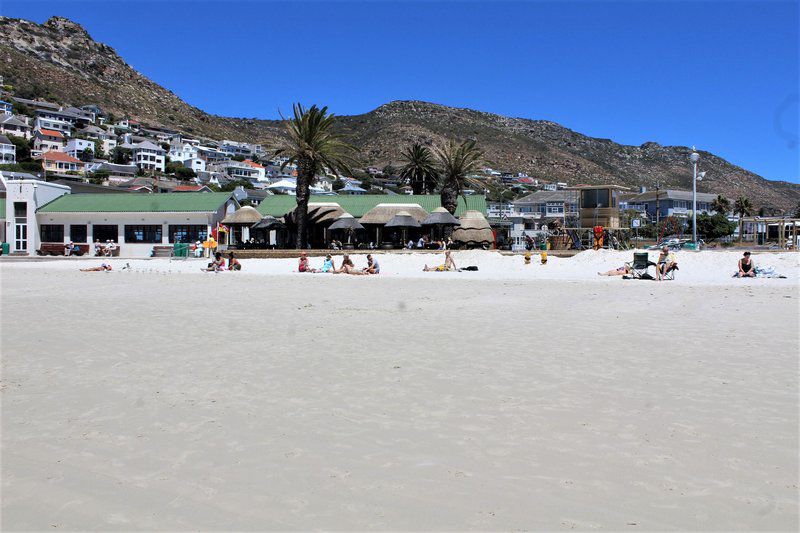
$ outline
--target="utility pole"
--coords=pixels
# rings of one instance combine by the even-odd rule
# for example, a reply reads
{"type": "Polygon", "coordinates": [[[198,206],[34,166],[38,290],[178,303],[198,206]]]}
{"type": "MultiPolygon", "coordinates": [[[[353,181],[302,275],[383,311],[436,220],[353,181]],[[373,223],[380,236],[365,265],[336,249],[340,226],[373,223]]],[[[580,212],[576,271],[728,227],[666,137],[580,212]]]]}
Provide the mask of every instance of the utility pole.
{"type": "Polygon", "coordinates": [[[659,196],[660,188],[660,181],[657,181],[656,184],[656,231],[658,231],[658,227],[660,220],[660,194],[659,196]]]}

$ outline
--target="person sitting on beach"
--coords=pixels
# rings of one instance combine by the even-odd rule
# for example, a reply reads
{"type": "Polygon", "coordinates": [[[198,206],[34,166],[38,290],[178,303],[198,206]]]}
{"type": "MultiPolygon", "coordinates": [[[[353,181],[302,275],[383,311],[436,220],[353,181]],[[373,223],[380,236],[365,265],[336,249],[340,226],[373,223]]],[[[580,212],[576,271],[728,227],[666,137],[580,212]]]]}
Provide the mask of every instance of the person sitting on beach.
{"type": "Polygon", "coordinates": [[[335,273],[343,273],[353,275],[366,275],[366,272],[357,269],[348,254],[343,256],[342,266],[337,270],[332,271],[335,273]]]}
{"type": "Polygon", "coordinates": [[[755,266],[752,261],[750,257],[750,251],[745,251],[743,256],[738,262],[738,268],[737,277],[741,278],[744,277],[756,277],[756,271],[755,266]]]}
{"type": "Polygon", "coordinates": [[[82,272],[97,272],[102,271],[107,272],[112,270],[112,269],[111,265],[104,262],[100,266],[96,267],[81,269],[79,270],[82,272]]]}
{"type": "Polygon", "coordinates": [[[103,251],[103,246],[99,239],[96,239],[95,243],[94,244],[94,255],[98,257],[102,255],[103,251]]]}
{"type": "Polygon", "coordinates": [[[202,269],[200,270],[217,272],[225,269],[225,260],[222,256],[221,252],[216,252],[214,255],[214,260],[210,263],[206,269],[202,269]]]}
{"type": "Polygon", "coordinates": [[[675,254],[671,252],[668,246],[663,246],[657,262],[656,270],[658,282],[662,280],[664,276],[672,270],[676,268],[677,264],[675,254]]]}
{"type": "Polygon", "coordinates": [[[449,271],[456,271],[457,268],[452,258],[451,253],[448,249],[445,253],[445,260],[444,264],[434,267],[430,267],[426,264],[424,267],[423,271],[429,272],[430,271],[440,272],[449,271]]]}
{"type": "Polygon", "coordinates": [[[235,258],[233,251],[229,252],[228,266],[228,270],[233,271],[241,271],[242,266],[238,259],[235,258]]]}
{"type": "Polygon", "coordinates": [[[65,251],[64,255],[67,256],[71,256],[76,250],[76,248],[72,240],[65,246],[65,251]]]}
{"type": "Polygon", "coordinates": [[[368,266],[363,270],[368,274],[380,274],[380,266],[378,261],[370,254],[366,255],[368,266]]]}
{"type": "Polygon", "coordinates": [[[113,256],[114,252],[115,251],[117,247],[114,241],[115,240],[108,240],[106,245],[104,249],[104,255],[108,257],[109,257],[113,256]]]}
{"type": "Polygon", "coordinates": [[[598,272],[598,275],[603,276],[622,276],[627,275],[631,273],[631,268],[626,264],[616,269],[610,270],[606,272],[598,272]]]}
{"type": "Polygon", "coordinates": [[[328,254],[325,259],[321,268],[321,272],[326,273],[332,273],[336,270],[334,262],[332,258],[331,254],[328,254]]]}
{"type": "Polygon", "coordinates": [[[299,260],[298,269],[299,272],[306,272],[315,273],[318,271],[310,267],[308,258],[306,252],[301,252],[299,260]]]}

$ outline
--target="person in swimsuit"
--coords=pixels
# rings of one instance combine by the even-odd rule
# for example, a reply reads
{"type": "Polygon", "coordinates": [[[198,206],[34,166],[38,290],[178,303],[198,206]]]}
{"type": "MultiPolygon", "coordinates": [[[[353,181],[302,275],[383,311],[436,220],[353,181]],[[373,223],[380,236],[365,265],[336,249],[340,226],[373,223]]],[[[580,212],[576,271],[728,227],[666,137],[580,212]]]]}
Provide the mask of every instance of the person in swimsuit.
{"type": "Polygon", "coordinates": [[[630,274],[631,270],[628,265],[624,265],[616,269],[610,270],[606,272],[598,272],[598,275],[603,276],[622,276],[630,274]]]}
{"type": "Polygon", "coordinates": [[[202,269],[200,270],[212,272],[217,272],[225,268],[225,260],[220,252],[216,252],[214,256],[214,260],[210,263],[206,269],[202,269]]]}
{"type": "Polygon", "coordinates": [[[424,267],[423,271],[429,272],[430,271],[440,272],[449,271],[456,271],[457,268],[452,258],[450,250],[445,251],[445,264],[434,267],[430,267],[426,264],[424,267]]]}
{"type": "Polygon", "coordinates": [[[239,271],[243,268],[242,267],[241,263],[234,256],[234,252],[229,252],[228,269],[231,271],[239,271]]]}
{"type": "Polygon", "coordinates": [[[755,266],[752,261],[750,257],[750,251],[745,251],[742,258],[738,261],[738,268],[737,277],[756,277],[755,266]]]}
{"type": "Polygon", "coordinates": [[[308,258],[306,252],[301,252],[299,260],[298,271],[301,272],[306,272],[315,273],[318,271],[310,267],[308,258]]]}
{"type": "Polygon", "coordinates": [[[336,269],[331,255],[329,253],[325,259],[321,268],[321,272],[326,273],[333,273],[336,269]]]}
{"type": "Polygon", "coordinates": [[[88,268],[84,269],[80,269],[81,272],[96,272],[100,271],[107,272],[111,271],[112,269],[111,265],[106,263],[102,263],[100,266],[96,267],[88,268]]]}
{"type": "Polygon", "coordinates": [[[344,255],[342,265],[340,269],[334,271],[334,273],[344,273],[354,275],[366,275],[366,272],[356,269],[353,262],[348,255],[344,255]]]}
{"type": "Polygon", "coordinates": [[[657,277],[657,281],[661,281],[669,271],[673,269],[676,264],[675,254],[671,253],[668,246],[663,246],[657,262],[656,271],[657,277]]]}

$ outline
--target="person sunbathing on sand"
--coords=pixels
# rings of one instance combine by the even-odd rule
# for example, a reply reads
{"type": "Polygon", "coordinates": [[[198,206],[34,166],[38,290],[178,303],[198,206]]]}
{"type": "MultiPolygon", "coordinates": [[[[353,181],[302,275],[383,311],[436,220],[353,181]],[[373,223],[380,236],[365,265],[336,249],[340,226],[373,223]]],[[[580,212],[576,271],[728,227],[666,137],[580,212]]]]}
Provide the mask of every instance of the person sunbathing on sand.
{"type": "Polygon", "coordinates": [[[332,271],[335,273],[343,273],[353,275],[368,275],[365,271],[358,270],[348,255],[344,255],[342,265],[340,269],[332,271]]]}
{"type": "Polygon", "coordinates": [[[301,252],[299,260],[298,271],[301,272],[307,272],[314,273],[318,272],[317,269],[314,269],[309,266],[309,261],[306,252],[301,252]]]}
{"type": "Polygon", "coordinates": [[[80,269],[81,272],[108,272],[112,270],[111,264],[103,263],[100,266],[96,267],[88,268],[84,269],[80,269]]]}
{"type": "Polygon", "coordinates": [[[377,260],[373,258],[371,254],[366,255],[368,266],[362,270],[368,274],[380,274],[380,266],[377,260]]]}
{"type": "Polygon", "coordinates": [[[209,263],[207,268],[200,270],[211,272],[217,272],[221,270],[224,270],[225,266],[225,260],[220,252],[216,252],[214,256],[214,260],[210,263],[209,263]]]}
{"type": "Polygon", "coordinates": [[[744,277],[756,277],[756,272],[755,267],[750,257],[750,251],[745,251],[742,258],[738,261],[738,268],[737,277],[741,278],[744,277]]]}
{"type": "Polygon", "coordinates": [[[458,270],[456,266],[449,250],[445,251],[445,264],[434,267],[430,267],[426,264],[424,267],[423,271],[428,272],[435,272],[454,271],[458,270]]]}
{"type": "Polygon", "coordinates": [[[328,254],[325,259],[321,268],[321,272],[326,273],[334,273],[336,270],[334,262],[332,258],[331,254],[328,254]]]}
{"type": "Polygon", "coordinates": [[[598,272],[598,275],[603,276],[620,276],[627,275],[631,273],[631,269],[628,265],[624,265],[616,269],[610,270],[606,272],[598,272]]]}

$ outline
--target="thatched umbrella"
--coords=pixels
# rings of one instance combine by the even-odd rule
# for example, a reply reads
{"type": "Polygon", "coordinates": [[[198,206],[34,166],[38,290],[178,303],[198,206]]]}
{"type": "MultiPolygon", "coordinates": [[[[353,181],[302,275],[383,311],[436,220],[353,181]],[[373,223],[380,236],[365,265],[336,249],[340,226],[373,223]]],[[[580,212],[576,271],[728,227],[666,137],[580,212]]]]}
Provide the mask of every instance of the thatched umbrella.
{"type": "Polygon", "coordinates": [[[427,226],[431,227],[431,237],[433,238],[435,235],[442,236],[444,232],[443,228],[448,227],[454,227],[460,225],[460,222],[443,207],[440,207],[433,210],[429,216],[422,222],[423,226],[427,226]]]}
{"type": "Polygon", "coordinates": [[[360,224],[358,220],[354,218],[350,213],[344,213],[339,215],[336,220],[329,226],[329,230],[335,230],[339,229],[346,230],[357,230],[364,229],[363,225],[360,224]]]}
{"type": "Polygon", "coordinates": [[[432,211],[430,215],[422,222],[422,226],[432,226],[437,225],[446,226],[448,225],[457,226],[461,223],[443,207],[438,207],[432,211]]]}
{"type": "Polygon", "coordinates": [[[348,237],[348,244],[351,243],[352,234],[357,230],[362,230],[365,228],[350,213],[343,213],[337,217],[337,219],[329,226],[328,230],[346,230],[348,237]]]}
{"type": "Polygon", "coordinates": [[[250,229],[271,230],[285,229],[286,225],[282,222],[276,218],[269,215],[266,215],[257,223],[250,229]]]}
{"type": "Polygon", "coordinates": [[[416,203],[381,203],[368,211],[361,217],[360,221],[362,225],[374,225],[376,228],[376,242],[380,243],[380,228],[385,225],[396,215],[401,212],[405,212],[418,222],[421,222],[427,218],[428,212],[416,203]]]}
{"type": "Polygon", "coordinates": [[[468,246],[489,246],[494,240],[494,235],[488,222],[481,212],[473,210],[467,210],[460,216],[460,226],[455,229],[452,235],[453,240],[468,246]]]}
{"type": "Polygon", "coordinates": [[[259,222],[262,220],[262,216],[253,206],[244,206],[224,218],[221,222],[221,224],[227,225],[250,226],[259,222]]]}
{"type": "Polygon", "coordinates": [[[421,224],[416,220],[406,211],[400,211],[390,220],[385,224],[384,228],[401,228],[402,235],[401,240],[404,245],[406,241],[407,231],[408,228],[420,228],[421,224]]]}
{"type": "MultiPolygon", "coordinates": [[[[251,226],[261,221],[262,215],[254,207],[248,206],[244,206],[225,217],[220,223],[224,225],[232,228],[231,234],[236,236],[236,227],[239,232],[244,232],[242,228],[251,226]]],[[[231,244],[234,244],[237,237],[233,237],[231,244]]],[[[244,240],[242,233],[239,233],[239,237],[244,240]]]]}

